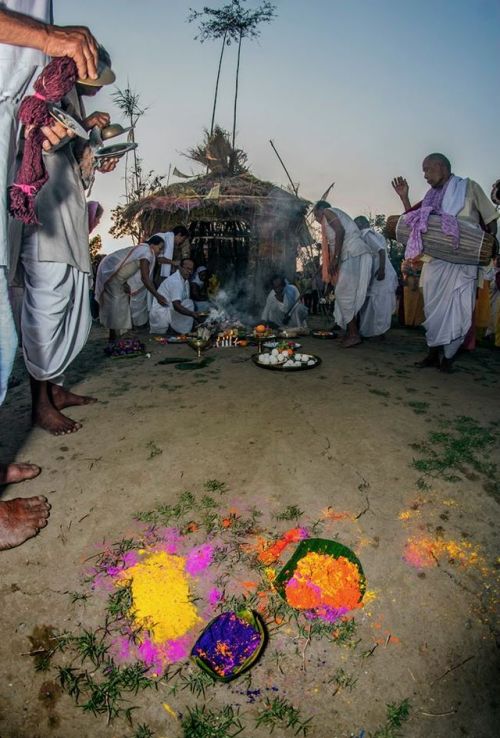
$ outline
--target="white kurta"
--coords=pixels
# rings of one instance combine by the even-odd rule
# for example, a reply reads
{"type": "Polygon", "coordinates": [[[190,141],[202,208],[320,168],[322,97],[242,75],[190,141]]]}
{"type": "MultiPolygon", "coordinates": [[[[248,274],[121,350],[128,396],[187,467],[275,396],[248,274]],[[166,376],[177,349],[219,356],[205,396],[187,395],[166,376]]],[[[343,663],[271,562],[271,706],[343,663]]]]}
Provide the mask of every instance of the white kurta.
{"type": "Polygon", "coordinates": [[[100,318],[102,325],[111,330],[124,331],[129,330],[132,326],[129,295],[126,291],[125,285],[140,269],[140,261],[146,259],[149,263],[151,276],[155,262],[155,256],[149,244],[140,244],[136,246],[118,250],[106,256],[99,265],[96,277],[95,298],[100,306],[100,318]]]}
{"type": "MultiPolygon", "coordinates": [[[[30,84],[35,76],[45,64],[47,59],[43,53],[34,49],[14,46],[7,44],[0,44],[0,184],[2,201],[0,205],[0,405],[4,400],[17,346],[17,337],[8,297],[8,274],[9,256],[8,249],[7,188],[13,179],[14,173],[13,169],[17,144],[18,126],[16,116],[20,104],[30,84]]],[[[52,20],[52,0],[3,0],[2,7],[48,22],[52,20]]]]}
{"type": "Polygon", "coordinates": [[[371,250],[372,254],[372,272],[371,279],[367,294],[367,298],[360,314],[360,334],[367,337],[383,335],[388,331],[391,325],[392,316],[396,308],[396,291],[398,284],[397,275],[388,256],[385,237],[370,228],[361,231],[362,237],[371,250]],[[378,280],[376,275],[379,267],[381,251],[385,254],[385,275],[383,280],[378,280]]]}
{"type": "MultiPolygon", "coordinates": [[[[175,237],[173,232],[165,232],[156,234],[162,236],[165,244],[164,249],[162,256],[172,261],[174,250],[174,239],[175,237]]],[[[172,265],[170,264],[162,264],[160,272],[162,278],[166,278],[171,275],[172,265]]]]}
{"type": "Polygon", "coordinates": [[[283,303],[277,299],[274,289],[269,292],[261,318],[263,322],[271,322],[281,327],[285,327],[283,321],[286,315],[290,312],[289,319],[286,326],[291,328],[294,327],[298,328],[307,326],[307,320],[308,310],[304,305],[297,301],[300,295],[299,291],[295,285],[286,285],[283,303]]]}
{"type": "MultiPolygon", "coordinates": [[[[329,208],[340,220],[345,232],[341,254],[338,279],[335,289],[335,299],[334,318],[336,323],[343,329],[356,317],[365,302],[372,272],[372,256],[369,248],[363,239],[355,222],[344,212],[336,208],[329,208]]],[[[332,258],[335,246],[336,235],[334,230],[325,219],[326,233],[332,258]]]]}
{"type": "Polygon", "coordinates": [[[179,301],[181,305],[194,312],[194,304],[190,297],[190,286],[189,281],[184,279],[178,270],[160,284],[158,291],[167,301],[167,306],[163,306],[154,298],[150,311],[150,332],[154,333],[165,334],[169,327],[178,333],[183,334],[190,332],[193,326],[193,318],[177,312],[173,306],[173,301],[179,301]]]}

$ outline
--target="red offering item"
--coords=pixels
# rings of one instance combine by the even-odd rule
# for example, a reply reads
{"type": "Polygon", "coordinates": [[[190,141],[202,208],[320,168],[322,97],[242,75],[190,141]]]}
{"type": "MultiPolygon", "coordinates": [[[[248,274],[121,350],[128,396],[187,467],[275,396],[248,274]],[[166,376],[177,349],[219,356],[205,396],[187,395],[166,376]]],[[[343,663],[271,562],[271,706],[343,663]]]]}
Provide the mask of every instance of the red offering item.
{"type": "Polygon", "coordinates": [[[9,189],[9,211],[13,217],[27,224],[38,224],[35,208],[35,197],[47,180],[48,176],[42,156],[42,145],[45,138],[41,128],[54,122],[49,110],[49,103],[59,102],[74,86],[77,78],[77,70],[75,62],[67,57],[60,57],[52,60],[44,69],[34,84],[35,94],[24,99],[19,110],[18,119],[28,130],[25,143],[22,161],[14,183],[9,189]]]}

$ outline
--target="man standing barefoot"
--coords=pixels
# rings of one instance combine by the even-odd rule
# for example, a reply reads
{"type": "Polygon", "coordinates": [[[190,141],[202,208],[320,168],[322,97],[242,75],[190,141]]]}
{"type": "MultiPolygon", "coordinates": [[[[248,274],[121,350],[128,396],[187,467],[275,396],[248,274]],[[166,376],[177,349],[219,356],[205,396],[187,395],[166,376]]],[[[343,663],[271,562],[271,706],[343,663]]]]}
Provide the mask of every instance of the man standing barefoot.
{"type": "MultiPolygon", "coordinates": [[[[31,82],[45,64],[48,56],[68,56],[76,62],[80,79],[97,78],[97,44],[87,27],[60,27],[52,25],[52,0],[4,0],[0,7],[0,84],[2,91],[0,106],[0,188],[3,198],[0,208],[0,405],[4,399],[17,345],[17,339],[8,297],[7,277],[8,259],[6,197],[16,153],[17,125],[16,115],[20,104],[31,82]]],[[[46,525],[50,507],[44,497],[35,497],[24,500],[18,499],[0,503],[0,549],[11,548],[34,536],[46,525]]],[[[32,478],[41,472],[37,466],[26,464],[0,465],[0,485],[32,478]]],[[[47,151],[67,135],[67,130],[58,123],[42,129],[46,137],[44,147],[47,151]]]]}

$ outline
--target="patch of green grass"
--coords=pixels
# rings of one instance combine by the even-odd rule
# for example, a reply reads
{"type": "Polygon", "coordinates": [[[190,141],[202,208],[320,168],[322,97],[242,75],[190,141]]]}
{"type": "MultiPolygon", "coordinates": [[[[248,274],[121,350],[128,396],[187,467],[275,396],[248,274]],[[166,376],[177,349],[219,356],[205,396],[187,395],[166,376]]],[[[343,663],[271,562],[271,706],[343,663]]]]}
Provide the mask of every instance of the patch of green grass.
{"type": "Polygon", "coordinates": [[[181,685],[181,689],[189,689],[189,691],[197,697],[203,696],[205,698],[207,689],[215,684],[214,678],[207,673],[198,669],[199,670],[180,677],[181,685]]]}
{"type": "Polygon", "coordinates": [[[343,668],[338,668],[335,672],[332,678],[328,680],[330,684],[333,683],[337,686],[336,692],[340,689],[347,689],[350,693],[359,679],[351,675],[347,674],[343,668]]]}
{"type": "Polygon", "coordinates": [[[397,738],[402,735],[399,730],[409,718],[410,706],[408,699],[406,699],[398,704],[388,704],[386,713],[387,715],[387,720],[385,725],[380,727],[375,733],[371,734],[371,738],[397,738]]]}
{"type": "Polygon", "coordinates": [[[263,708],[260,710],[256,720],[256,727],[264,726],[268,728],[270,735],[277,727],[281,730],[291,729],[296,736],[301,734],[306,737],[312,726],[312,717],[304,719],[299,709],[294,707],[289,701],[282,697],[276,697],[271,700],[266,698],[263,708]]]}
{"type": "Polygon", "coordinates": [[[115,618],[126,616],[131,610],[133,602],[130,584],[120,587],[119,587],[119,588],[109,596],[106,608],[109,615],[115,618]]]}
{"type": "Polygon", "coordinates": [[[428,402],[416,401],[411,401],[407,403],[410,408],[412,408],[415,414],[425,414],[427,411],[430,405],[428,402]]]}
{"type": "Polygon", "coordinates": [[[390,393],[388,391],[372,388],[374,389],[369,389],[369,392],[378,396],[385,397],[390,397],[390,393]]]}
{"type": "Polygon", "coordinates": [[[146,448],[148,449],[150,453],[149,452],[148,460],[155,458],[155,457],[160,455],[164,452],[163,451],[162,449],[158,447],[154,441],[151,441],[146,444],[146,448]]]}
{"type": "Polygon", "coordinates": [[[227,484],[216,479],[209,479],[204,484],[204,489],[208,492],[217,493],[221,495],[225,494],[227,491],[227,484]]]}
{"type": "Polygon", "coordinates": [[[288,505],[282,512],[275,515],[276,520],[283,521],[287,521],[298,520],[305,512],[296,505],[288,505]]]}
{"type": "Polygon", "coordinates": [[[152,738],[156,734],[152,731],[147,724],[139,724],[132,737],[133,738],[152,738]]]}
{"type": "Polygon", "coordinates": [[[226,705],[221,711],[217,712],[210,709],[205,705],[195,705],[193,709],[188,707],[187,713],[183,718],[181,722],[184,738],[232,738],[242,732],[244,727],[239,717],[239,707],[234,708],[230,705],[226,705]]]}
{"type": "Polygon", "coordinates": [[[470,467],[475,471],[481,473],[491,481],[497,478],[497,466],[489,460],[492,447],[496,442],[495,435],[472,418],[465,416],[460,416],[454,420],[443,424],[443,430],[429,433],[426,441],[411,446],[420,453],[420,458],[413,459],[412,466],[424,475],[432,477],[439,477],[450,482],[457,482],[460,478],[457,473],[463,474],[465,468],[470,467]]]}

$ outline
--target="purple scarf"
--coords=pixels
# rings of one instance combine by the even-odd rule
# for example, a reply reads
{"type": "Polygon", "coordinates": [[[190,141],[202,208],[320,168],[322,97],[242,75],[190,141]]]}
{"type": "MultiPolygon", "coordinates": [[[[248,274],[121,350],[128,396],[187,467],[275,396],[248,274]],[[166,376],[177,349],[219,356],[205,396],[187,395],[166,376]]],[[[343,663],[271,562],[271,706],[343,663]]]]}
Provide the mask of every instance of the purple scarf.
{"type": "Polygon", "coordinates": [[[452,180],[452,176],[443,186],[429,189],[425,196],[419,209],[408,213],[404,215],[404,221],[410,228],[410,233],[405,252],[405,259],[413,259],[419,256],[423,250],[422,238],[421,234],[427,232],[429,216],[433,214],[441,215],[441,229],[444,234],[452,237],[454,246],[458,246],[459,236],[459,229],[457,217],[448,213],[443,213],[442,207],[447,188],[452,180]]]}

